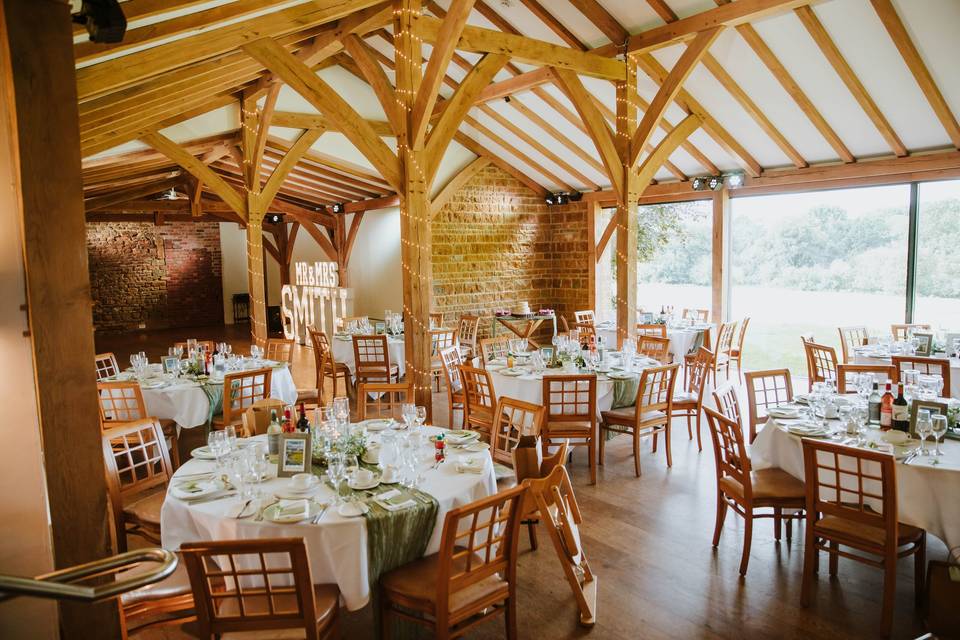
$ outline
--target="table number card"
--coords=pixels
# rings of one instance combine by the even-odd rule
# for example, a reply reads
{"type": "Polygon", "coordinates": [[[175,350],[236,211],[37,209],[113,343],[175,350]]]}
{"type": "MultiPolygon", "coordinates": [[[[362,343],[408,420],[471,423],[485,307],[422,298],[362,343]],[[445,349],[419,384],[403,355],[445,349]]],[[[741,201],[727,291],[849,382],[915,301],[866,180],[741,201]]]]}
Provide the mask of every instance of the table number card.
{"type": "Polygon", "coordinates": [[[312,446],[310,434],[299,432],[281,434],[277,477],[290,477],[299,473],[309,472],[311,467],[312,446]]]}

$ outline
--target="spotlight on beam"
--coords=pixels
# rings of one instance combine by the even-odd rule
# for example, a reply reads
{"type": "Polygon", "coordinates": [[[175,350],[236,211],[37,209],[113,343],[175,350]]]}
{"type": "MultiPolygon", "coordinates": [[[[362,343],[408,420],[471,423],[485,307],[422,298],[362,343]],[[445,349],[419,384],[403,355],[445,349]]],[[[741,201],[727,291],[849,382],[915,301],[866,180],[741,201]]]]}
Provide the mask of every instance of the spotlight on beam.
{"type": "Polygon", "coordinates": [[[122,41],[126,32],[127,22],[118,0],[83,0],[79,12],[72,15],[72,21],[85,27],[92,42],[99,43],[117,43],[122,41]]]}
{"type": "Polygon", "coordinates": [[[345,207],[344,203],[334,203],[331,208],[333,213],[337,214],[344,213],[345,209],[345,207]]]}
{"type": "Polygon", "coordinates": [[[278,214],[268,214],[264,216],[264,223],[279,224],[282,220],[282,216],[278,214]]]}
{"type": "Polygon", "coordinates": [[[555,194],[548,194],[545,198],[545,203],[549,206],[553,206],[551,205],[557,204],[557,195],[555,194]]]}
{"type": "Polygon", "coordinates": [[[735,173],[726,175],[726,181],[728,188],[735,189],[740,187],[744,185],[745,178],[743,173],[735,173]]]}
{"type": "Polygon", "coordinates": [[[575,191],[568,194],[569,200],[572,202],[578,202],[582,200],[584,194],[579,191],[575,191]]]}

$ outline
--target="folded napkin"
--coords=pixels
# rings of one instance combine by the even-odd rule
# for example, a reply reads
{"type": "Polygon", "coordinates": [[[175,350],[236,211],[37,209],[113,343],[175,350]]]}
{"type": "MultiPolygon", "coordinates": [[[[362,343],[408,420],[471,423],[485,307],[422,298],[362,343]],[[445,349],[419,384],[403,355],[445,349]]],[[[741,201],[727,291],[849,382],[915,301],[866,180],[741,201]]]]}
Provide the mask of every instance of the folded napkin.
{"type": "Polygon", "coordinates": [[[401,501],[402,493],[394,488],[377,496],[375,502],[386,510],[391,511],[401,510],[416,505],[416,503],[411,497],[401,501]]]}
{"type": "Polygon", "coordinates": [[[483,472],[485,467],[485,459],[481,457],[464,457],[457,461],[456,466],[456,470],[460,473],[474,473],[479,474],[483,472]]]}
{"type": "Polygon", "coordinates": [[[188,501],[195,499],[203,498],[211,495],[219,489],[223,488],[220,483],[212,479],[204,478],[197,478],[199,479],[187,480],[174,484],[171,488],[171,494],[175,497],[181,500],[188,501]]]}
{"type": "Polygon", "coordinates": [[[309,515],[309,500],[305,499],[281,499],[276,510],[276,517],[286,518],[301,515],[304,519],[309,515]]]}
{"type": "Polygon", "coordinates": [[[797,407],[789,406],[781,406],[779,407],[772,407],[768,409],[768,416],[775,418],[799,418],[801,414],[797,407]]]}

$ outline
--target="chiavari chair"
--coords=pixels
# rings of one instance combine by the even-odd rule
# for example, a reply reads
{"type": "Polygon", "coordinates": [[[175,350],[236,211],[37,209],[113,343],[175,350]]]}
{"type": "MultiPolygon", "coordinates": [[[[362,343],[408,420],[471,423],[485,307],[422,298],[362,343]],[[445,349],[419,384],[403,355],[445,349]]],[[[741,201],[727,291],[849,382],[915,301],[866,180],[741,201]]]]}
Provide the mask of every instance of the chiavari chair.
{"type": "Polygon", "coordinates": [[[315,640],[338,638],[339,590],[335,584],[314,585],[306,546],[302,538],[274,538],[265,539],[190,542],[181,545],[195,600],[200,636],[206,638],[305,638],[315,640]]]}
{"type": "Polygon", "coordinates": [[[855,347],[866,345],[868,341],[869,337],[867,328],[863,326],[845,326],[838,328],[840,338],[841,350],[844,363],[850,363],[853,356],[853,351],[855,347]]]}
{"type": "Polygon", "coordinates": [[[837,369],[837,390],[839,394],[844,394],[850,392],[849,387],[853,382],[852,376],[859,374],[871,374],[876,382],[882,386],[888,380],[893,380],[897,378],[897,369],[892,365],[878,365],[838,364],[837,369]]]}
{"type": "Polygon", "coordinates": [[[712,364],[713,384],[716,387],[718,380],[718,372],[721,367],[725,367],[725,374],[729,379],[730,367],[730,355],[733,348],[733,343],[736,331],[737,323],[734,321],[729,323],[722,323],[719,330],[716,346],[714,350],[714,359],[712,364]]]}
{"type": "Polygon", "coordinates": [[[705,309],[685,308],[682,313],[682,319],[692,319],[696,322],[701,323],[707,322],[709,317],[709,310],[705,309]]]}
{"type": "Polygon", "coordinates": [[[115,355],[110,352],[95,355],[96,380],[99,381],[114,377],[119,373],[119,367],[115,355]]]}
{"type": "Polygon", "coordinates": [[[636,327],[638,337],[647,336],[651,336],[663,338],[667,338],[667,328],[665,324],[637,324],[636,327]]]}
{"type": "Polygon", "coordinates": [[[472,359],[476,355],[477,349],[477,342],[480,317],[472,315],[462,315],[459,320],[457,334],[458,343],[463,358],[466,360],[472,359]]]}
{"type": "Polygon", "coordinates": [[[631,434],[633,438],[633,451],[636,477],[640,476],[639,442],[642,435],[653,435],[653,452],[656,452],[658,435],[663,432],[665,439],[665,448],[668,467],[672,466],[670,427],[670,415],[672,411],[674,388],[679,364],[646,369],[641,373],[634,406],[620,408],[602,412],[599,438],[599,465],[604,463],[606,432],[623,433],[631,434]]]}
{"type": "Polygon", "coordinates": [[[343,379],[344,394],[349,398],[351,387],[349,367],[344,363],[336,362],[329,340],[326,334],[311,327],[308,330],[313,348],[316,368],[316,381],[318,402],[322,405],[326,404],[325,397],[325,383],[328,378],[333,380],[333,397],[337,397],[338,387],[338,380],[343,379]]]}
{"type": "Polygon", "coordinates": [[[497,403],[497,399],[492,380],[488,371],[484,369],[461,365],[459,369],[464,396],[464,427],[470,429],[474,429],[486,436],[489,442],[494,426],[494,413],[497,403]]]}
{"type": "Polygon", "coordinates": [[[637,353],[652,358],[662,364],[669,364],[670,358],[670,354],[669,350],[670,342],[669,338],[660,337],[649,335],[641,335],[637,337],[637,353]]]}
{"type": "Polygon", "coordinates": [[[527,503],[533,503],[545,524],[568,583],[576,599],[580,613],[579,620],[581,625],[589,627],[595,624],[597,605],[597,583],[584,552],[579,527],[583,522],[583,517],[576,499],[567,471],[562,465],[558,465],[545,477],[538,479],[526,479],[523,484],[527,487],[527,503]]]}
{"type": "Polygon", "coordinates": [[[172,475],[172,469],[161,426],[156,419],[146,418],[107,429],[102,432],[101,438],[106,470],[107,484],[115,528],[117,552],[127,552],[126,534],[139,535],[153,544],[160,544],[160,514],[165,495],[165,490],[172,475]]]}
{"type": "MultiPolygon", "coordinates": [[[[138,381],[105,381],[97,383],[100,425],[103,430],[122,424],[149,418],[141,389],[138,381]]],[[[180,462],[177,424],[174,420],[166,419],[158,419],[168,444],[168,449],[172,459],[174,469],[179,468],[180,462]]]]}
{"type": "Polygon", "coordinates": [[[582,310],[580,311],[575,311],[574,314],[576,324],[584,324],[595,325],[595,315],[594,310],[582,310]]]}
{"type": "Polygon", "coordinates": [[[556,441],[565,440],[573,447],[583,447],[587,449],[590,473],[590,483],[596,485],[598,424],[597,417],[597,378],[595,374],[586,375],[544,376],[542,383],[542,397],[546,412],[545,422],[542,433],[544,452],[556,441]]]}
{"type": "Polygon", "coordinates": [[[269,360],[280,362],[292,363],[293,359],[293,352],[295,343],[293,339],[268,338],[265,343],[265,353],[264,357],[269,360]]]}
{"type": "Polygon", "coordinates": [[[406,403],[412,403],[414,397],[412,381],[403,383],[362,383],[358,386],[357,401],[358,420],[363,420],[375,418],[392,418],[398,421],[402,421],[402,405],[406,403]]]}
{"type": "Polygon", "coordinates": [[[911,332],[915,330],[924,331],[931,331],[931,324],[891,324],[891,331],[894,341],[904,341],[908,340],[911,332]]]}
{"type": "Polygon", "coordinates": [[[441,357],[441,351],[449,347],[455,347],[456,343],[456,330],[452,329],[430,329],[429,333],[431,344],[431,377],[432,381],[436,386],[438,392],[440,389],[440,382],[443,371],[443,365],[441,357]]]}
{"type": "Polygon", "coordinates": [[[924,582],[926,535],[924,530],[898,521],[898,513],[895,458],[887,453],[805,438],[802,442],[806,483],[806,527],[801,604],[805,607],[811,603],[811,591],[818,568],[820,551],[828,552],[830,576],[837,575],[839,556],[883,569],[884,573],[882,603],[882,631],[889,636],[892,623],[898,558],[914,555],[914,586],[917,605],[921,604],[924,582]],[[858,553],[847,552],[840,546],[855,549],[858,553]]]}
{"type": "Polygon", "coordinates": [[[499,358],[506,359],[509,349],[510,337],[505,337],[483,339],[480,341],[481,361],[484,368],[493,360],[499,358]]]}
{"type": "Polygon", "coordinates": [[[750,321],[750,317],[745,317],[739,324],[739,331],[735,340],[731,346],[729,357],[731,363],[736,362],[737,369],[739,377],[743,378],[743,355],[746,332],[750,321]]]}
{"type": "Polygon", "coordinates": [[[793,392],[791,376],[789,369],[774,369],[776,370],[750,371],[745,373],[745,380],[748,403],[749,427],[749,443],[752,444],[756,438],[759,426],[765,424],[768,419],[768,408],[791,402],[793,398],[793,392]]]}
{"type": "Polygon", "coordinates": [[[753,471],[740,424],[709,407],[705,409],[715,455],[717,486],[717,511],[713,542],[714,547],[718,546],[728,506],[744,519],[744,540],[739,572],[741,576],[746,576],[752,539],[753,520],[757,518],[773,518],[775,539],[780,541],[782,520],[787,520],[787,538],[789,542],[792,534],[792,521],[803,517],[801,511],[805,505],[805,491],[804,484],[781,469],[770,468],[753,471]],[[772,513],[756,513],[756,509],[772,509],[772,513]],[[791,510],[784,514],[783,509],[791,510]]]}
{"type": "Polygon", "coordinates": [[[454,429],[454,413],[459,409],[462,417],[465,411],[463,387],[459,373],[459,367],[464,363],[462,351],[454,346],[440,350],[440,359],[446,383],[448,406],[448,426],[454,429]]]}
{"type": "Polygon", "coordinates": [[[546,410],[543,406],[507,397],[499,397],[495,413],[495,422],[491,440],[491,454],[495,462],[513,468],[513,451],[522,436],[540,436],[546,410]]]}
{"type": "Polygon", "coordinates": [[[223,387],[222,414],[213,417],[213,428],[223,428],[230,425],[242,425],[242,416],[245,410],[256,402],[270,396],[272,376],[272,369],[268,367],[260,369],[230,373],[224,376],[223,387]]]}
{"type": "Polygon", "coordinates": [[[951,398],[951,363],[949,359],[945,358],[914,356],[904,356],[896,355],[891,358],[894,374],[892,380],[895,384],[899,382],[902,374],[905,370],[916,370],[923,374],[940,375],[943,381],[943,389],[940,397],[951,398]]]}
{"type": "Polygon", "coordinates": [[[742,411],[739,404],[737,389],[732,383],[727,382],[722,385],[713,389],[712,393],[717,410],[726,418],[735,422],[739,426],[742,432],[743,418],[742,411]]]}
{"type": "Polygon", "coordinates": [[[801,338],[803,343],[807,362],[808,380],[809,389],[812,390],[813,383],[837,379],[837,363],[836,350],[832,347],[801,338]]]}
{"type": "Polygon", "coordinates": [[[676,417],[685,417],[687,422],[689,439],[693,439],[692,423],[695,417],[698,450],[702,451],[701,423],[702,415],[703,397],[706,385],[708,372],[713,356],[712,352],[702,346],[696,353],[694,359],[689,367],[689,375],[683,392],[675,394],[673,401],[671,418],[676,417]]]}
{"type": "Polygon", "coordinates": [[[494,615],[504,613],[507,639],[517,639],[516,582],[516,563],[520,523],[525,491],[524,487],[515,487],[450,511],[445,515],[439,553],[423,557],[386,574],[380,579],[381,625],[381,639],[390,640],[392,618],[397,617],[413,621],[430,629],[436,637],[445,638],[457,637],[494,615]]]}
{"type": "Polygon", "coordinates": [[[354,354],[355,377],[358,382],[396,382],[399,378],[399,369],[397,364],[391,364],[387,335],[373,335],[361,336],[355,335],[352,337],[354,354]]]}

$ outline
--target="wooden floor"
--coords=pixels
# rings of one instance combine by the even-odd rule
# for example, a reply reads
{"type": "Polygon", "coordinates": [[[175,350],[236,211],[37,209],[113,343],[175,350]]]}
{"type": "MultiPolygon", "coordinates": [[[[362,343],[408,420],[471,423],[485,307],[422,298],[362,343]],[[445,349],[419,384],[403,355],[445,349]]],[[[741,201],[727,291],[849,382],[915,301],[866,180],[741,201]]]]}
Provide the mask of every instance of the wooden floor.
{"type": "MultiPolygon", "coordinates": [[[[716,493],[713,456],[708,447],[701,453],[687,438],[685,423],[676,422],[673,435],[673,467],[667,470],[662,449],[655,455],[645,446],[642,455],[642,478],[634,478],[630,442],[623,436],[608,443],[606,465],[600,469],[597,486],[590,486],[584,452],[577,450],[569,467],[585,519],[583,544],[599,583],[598,623],[591,631],[577,626],[576,607],[546,534],[542,533],[540,550],[532,552],[522,536],[519,569],[520,638],[540,639],[592,637],[604,639],[675,638],[876,638],[880,614],[881,572],[841,558],[838,578],[829,579],[824,558],[812,608],[799,607],[803,544],[802,526],[791,543],[774,541],[771,521],[760,521],[755,528],[748,577],[740,579],[738,572],[742,543],[742,520],[729,512],[718,549],[711,547],[716,493]]],[[[222,327],[208,331],[160,332],[147,337],[123,336],[97,339],[98,350],[114,350],[119,358],[142,349],[159,356],[175,338],[224,336],[222,327]]],[[[912,558],[901,561],[898,577],[893,638],[914,638],[923,634],[921,619],[913,604],[912,558]]],[[[373,637],[369,608],[344,616],[343,638],[373,637]]],[[[313,385],[312,352],[299,347],[293,368],[299,388],[313,385]]],[[[190,625],[144,631],[138,638],[189,638],[190,625]]],[[[492,621],[466,637],[473,638],[503,638],[503,625],[492,621]]],[[[938,539],[929,539],[928,559],[946,559],[946,549],[938,539]]],[[[234,329],[228,335],[236,348],[246,348],[246,338],[234,329]]],[[[446,418],[445,397],[436,393],[438,423],[446,418]]]]}

